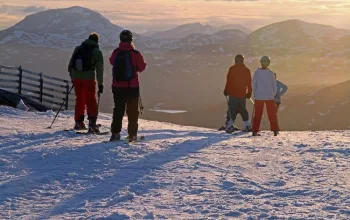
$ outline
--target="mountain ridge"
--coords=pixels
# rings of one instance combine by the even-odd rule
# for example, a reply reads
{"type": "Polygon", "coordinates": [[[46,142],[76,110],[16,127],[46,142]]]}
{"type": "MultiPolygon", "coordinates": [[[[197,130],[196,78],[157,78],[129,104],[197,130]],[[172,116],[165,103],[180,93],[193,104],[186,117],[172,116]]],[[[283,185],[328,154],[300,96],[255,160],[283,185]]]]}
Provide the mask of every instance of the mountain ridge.
{"type": "Polygon", "coordinates": [[[43,46],[61,48],[68,48],[79,45],[82,40],[86,39],[88,35],[93,32],[97,32],[101,37],[101,44],[102,46],[114,43],[118,40],[118,34],[123,28],[111,23],[108,19],[104,17],[99,13],[89,9],[77,6],[61,9],[51,9],[26,16],[23,20],[11,27],[5,30],[0,32],[0,44],[16,42],[24,43],[36,46],[43,46]]]}

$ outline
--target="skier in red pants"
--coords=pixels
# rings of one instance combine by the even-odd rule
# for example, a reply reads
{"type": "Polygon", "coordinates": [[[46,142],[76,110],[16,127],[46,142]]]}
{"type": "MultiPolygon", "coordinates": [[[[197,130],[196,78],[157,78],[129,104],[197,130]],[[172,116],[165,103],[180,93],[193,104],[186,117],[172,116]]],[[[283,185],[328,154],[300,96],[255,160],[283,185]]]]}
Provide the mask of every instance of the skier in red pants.
{"type": "Polygon", "coordinates": [[[84,122],[85,112],[85,106],[87,107],[87,111],[89,122],[89,132],[98,133],[99,129],[96,124],[98,113],[98,106],[96,96],[96,77],[98,84],[98,92],[99,94],[103,93],[103,73],[104,69],[103,62],[103,57],[102,53],[99,49],[98,40],[99,42],[99,35],[95,33],[92,33],[87,40],[84,41],[80,46],[76,47],[69,63],[68,69],[74,85],[76,98],[75,113],[75,125],[74,129],[79,130],[83,130],[87,128],[84,122]]]}
{"type": "Polygon", "coordinates": [[[272,71],[267,68],[270,64],[270,59],[267,55],[261,58],[261,64],[262,68],[259,68],[255,73],[253,79],[253,90],[255,98],[255,112],[252,129],[253,136],[261,136],[257,133],[259,132],[264,108],[264,105],[266,105],[268,116],[270,123],[271,129],[274,133],[275,136],[277,136],[280,129],[279,128],[277,117],[275,102],[274,100],[277,94],[277,84],[276,80],[275,75],[272,71]]]}

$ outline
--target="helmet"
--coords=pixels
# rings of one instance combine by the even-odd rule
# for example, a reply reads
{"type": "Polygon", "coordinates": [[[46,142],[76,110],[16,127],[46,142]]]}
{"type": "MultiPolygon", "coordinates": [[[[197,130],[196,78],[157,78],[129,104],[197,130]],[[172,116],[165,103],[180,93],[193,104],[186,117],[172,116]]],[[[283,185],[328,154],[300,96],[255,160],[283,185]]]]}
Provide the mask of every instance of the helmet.
{"type": "Polygon", "coordinates": [[[127,30],[123,30],[120,34],[120,41],[123,42],[132,42],[133,40],[133,35],[131,31],[127,30]]]}
{"type": "Polygon", "coordinates": [[[263,56],[260,61],[261,63],[262,64],[266,64],[264,65],[269,66],[271,61],[270,59],[271,58],[267,56],[263,56]]]}
{"type": "Polygon", "coordinates": [[[241,54],[237,54],[239,55],[236,55],[235,59],[235,63],[244,63],[244,56],[241,54]]]}

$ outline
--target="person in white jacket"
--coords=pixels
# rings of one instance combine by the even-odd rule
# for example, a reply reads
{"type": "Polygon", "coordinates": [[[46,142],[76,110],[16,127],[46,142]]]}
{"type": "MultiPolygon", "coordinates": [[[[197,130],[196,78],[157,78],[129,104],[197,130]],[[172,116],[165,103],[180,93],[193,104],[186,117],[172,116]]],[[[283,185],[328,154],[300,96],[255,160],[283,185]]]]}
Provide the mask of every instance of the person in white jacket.
{"type": "Polygon", "coordinates": [[[264,109],[264,105],[266,105],[268,116],[270,123],[271,130],[273,131],[275,136],[277,136],[280,129],[278,123],[275,102],[275,98],[277,94],[277,82],[274,74],[271,70],[267,69],[270,64],[270,58],[267,56],[263,56],[261,59],[261,64],[262,68],[257,69],[253,77],[253,91],[255,99],[253,124],[252,128],[253,136],[259,136],[258,132],[260,131],[260,126],[264,109]]]}

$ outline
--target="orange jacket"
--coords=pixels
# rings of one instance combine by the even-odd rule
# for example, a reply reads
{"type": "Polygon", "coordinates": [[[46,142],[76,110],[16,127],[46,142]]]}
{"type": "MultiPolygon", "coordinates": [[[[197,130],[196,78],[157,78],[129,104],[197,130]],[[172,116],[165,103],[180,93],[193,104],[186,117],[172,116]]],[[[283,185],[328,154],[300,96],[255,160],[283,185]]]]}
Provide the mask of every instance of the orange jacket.
{"type": "Polygon", "coordinates": [[[250,71],[244,64],[236,64],[231,67],[230,68],[227,75],[227,79],[226,83],[225,90],[230,96],[238,98],[242,98],[246,96],[247,92],[252,94],[252,79],[250,71]]]}

